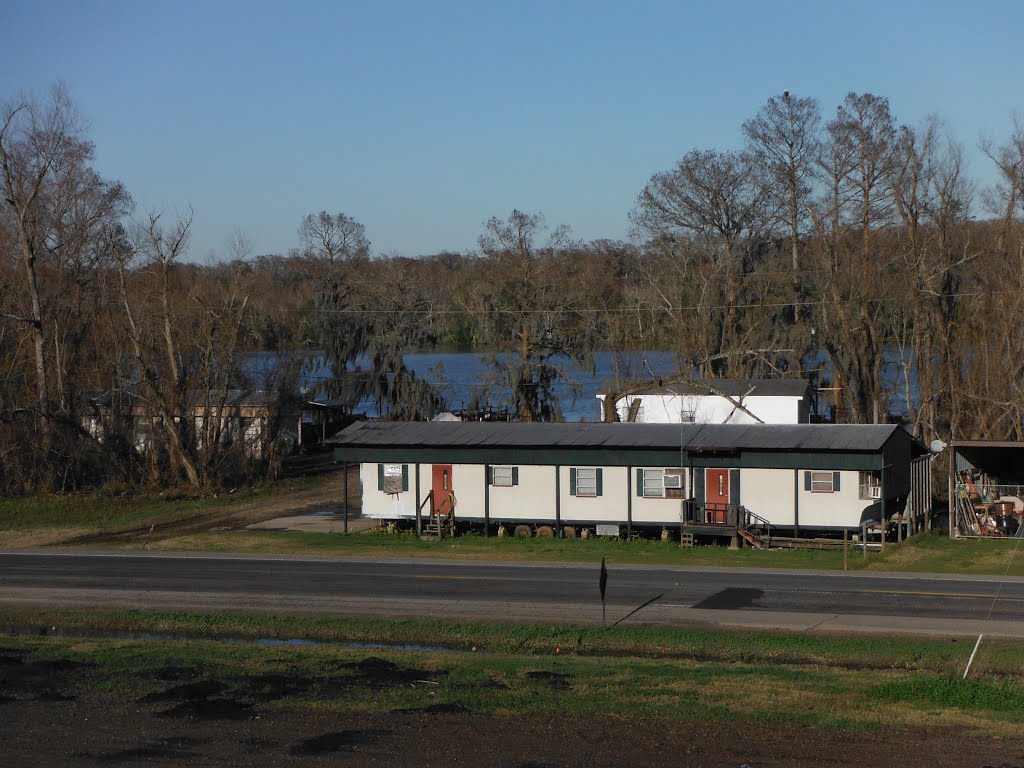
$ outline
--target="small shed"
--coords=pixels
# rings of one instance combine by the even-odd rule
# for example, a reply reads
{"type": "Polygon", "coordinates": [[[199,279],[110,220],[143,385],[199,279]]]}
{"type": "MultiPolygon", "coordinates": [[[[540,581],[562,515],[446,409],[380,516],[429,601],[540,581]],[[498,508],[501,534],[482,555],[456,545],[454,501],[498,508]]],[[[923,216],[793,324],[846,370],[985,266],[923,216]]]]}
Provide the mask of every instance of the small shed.
{"type": "Polygon", "coordinates": [[[1024,442],[975,440],[962,440],[950,442],[951,454],[949,484],[949,529],[951,538],[976,537],[997,538],[1019,534],[1024,516],[1024,442]]]}

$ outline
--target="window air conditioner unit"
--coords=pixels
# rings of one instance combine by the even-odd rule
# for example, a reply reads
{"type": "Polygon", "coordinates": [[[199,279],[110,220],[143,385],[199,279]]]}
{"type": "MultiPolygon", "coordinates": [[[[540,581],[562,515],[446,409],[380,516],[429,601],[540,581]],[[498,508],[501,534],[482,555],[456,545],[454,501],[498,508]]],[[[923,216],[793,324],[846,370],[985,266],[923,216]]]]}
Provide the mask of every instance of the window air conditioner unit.
{"type": "Polygon", "coordinates": [[[666,474],[664,477],[664,488],[682,488],[682,477],[679,475],[670,475],[666,474]]]}
{"type": "Polygon", "coordinates": [[[871,499],[881,499],[881,486],[874,486],[870,488],[870,495],[871,499]]]}

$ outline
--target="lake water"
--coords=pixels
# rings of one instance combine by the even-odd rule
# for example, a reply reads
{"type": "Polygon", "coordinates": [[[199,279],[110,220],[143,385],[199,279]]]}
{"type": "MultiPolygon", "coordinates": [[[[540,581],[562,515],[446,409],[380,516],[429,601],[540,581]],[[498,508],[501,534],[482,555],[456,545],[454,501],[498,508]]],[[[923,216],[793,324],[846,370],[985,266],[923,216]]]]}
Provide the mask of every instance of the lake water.
{"type": "MultiPolygon", "coordinates": [[[[592,373],[564,360],[565,378],[554,386],[566,421],[600,421],[600,405],[595,396],[606,386],[615,382],[669,376],[677,370],[675,353],[656,351],[621,352],[602,351],[595,353],[595,369],[592,373]]],[[[488,384],[494,377],[493,367],[488,364],[488,354],[468,352],[413,352],[405,355],[406,365],[433,385],[444,398],[448,409],[459,410],[466,408],[476,396],[485,394],[488,384]]],[[[300,377],[299,387],[314,394],[333,376],[333,371],[321,352],[309,353],[307,364],[300,377]]],[[[269,380],[281,353],[265,352],[252,355],[243,366],[257,388],[269,380]]],[[[488,404],[494,407],[505,405],[509,394],[507,389],[493,388],[488,404]]],[[[356,409],[370,416],[379,415],[376,403],[367,400],[356,409]]]]}
{"type": "MultiPolygon", "coordinates": [[[[595,353],[595,369],[591,372],[564,360],[565,378],[556,383],[555,391],[566,421],[600,421],[601,415],[597,394],[615,383],[669,377],[678,371],[675,353],[659,350],[632,352],[599,351],[595,353]]],[[[499,408],[507,404],[508,390],[490,385],[490,397],[486,396],[489,384],[494,378],[494,368],[488,364],[489,355],[475,352],[413,352],[405,355],[406,365],[436,387],[450,410],[463,410],[480,395],[486,405],[499,408]]],[[[322,352],[298,353],[261,352],[252,354],[243,366],[256,387],[266,387],[274,368],[283,355],[305,354],[308,360],[299,379],[299,387],[314,397],[334,375],[322,352]]],[[[880,407],[894,414],[906,414],[906,400],[900,394],[901,387],[898,352],[889,349],[883,372],[883,381],[890,394],[888,403],[880,403],[880,407]]],[[[379,416],[378,404],[367,399],[356,410],[372,417],[379,416]]],[[[827,360],[823,352],[820,358],[804,361],[809,370],[820,366],[827,371],[827,360]]],[[[917,391],[916,370],[910,369],[910,387],[915,399],[917,391]]],[[[366,361],[357,361],[357,365],[366,368],[366,361]]]]}

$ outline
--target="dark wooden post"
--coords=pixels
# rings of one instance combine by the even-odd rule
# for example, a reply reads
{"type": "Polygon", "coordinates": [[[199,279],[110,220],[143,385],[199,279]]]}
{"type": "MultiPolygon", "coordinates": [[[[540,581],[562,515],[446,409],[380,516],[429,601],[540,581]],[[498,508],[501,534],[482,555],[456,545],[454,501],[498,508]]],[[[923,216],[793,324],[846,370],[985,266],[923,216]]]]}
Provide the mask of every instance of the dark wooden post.
{"type": "Polygon", "coordinates": [[[347,535],[349,531],[349,466],[348,462],[344,462],[343,466],[344,478],[344,501],[343,505],[344,511],[343,533],[347,535]]]}
{"type": "Polygon", "coordinates": [[[632,467],[626,467],[627,483],[627,540],[631,540],[632,526],[632,497],[633,493],[632,486],[632,467]]]}
{"type": "Polygon", "coordinates": [[[489,537],[489,528],[490,518],[489,501],[490,479],[490,473],[491,465],[485,463],[484,482],[485,487],[484,502],[484,532],[485,538],[489,537]]]}
{"type": "Polygon", "coordinates": [[[415,470],[415,516],[416,534],[419,538],[422,534],[422,521],[420,495],[421,494],[420,481],[420,463],[414,464],[415,470]]]}
{"type": "Polygon", "coordinates": [[[562,534],[561,526],[560,503],[560,465],[555,465],[555,511],[556,533],[556,537],[561,538],[562,534]]]}
{"type": "Polygon", "coordinates": [[[794,470],[794,537],[800,537],[799,524],[800,488],[801,490],[800,479],[800,470],[794,470]]]}
{"type": "Polygon", "coordinates": [[[886,500],[885,467],[883,466],[880,473],[881,494],[880,513],[881,528],[880,545],[880,552],[884,552],[886,528],[886,500]]]}

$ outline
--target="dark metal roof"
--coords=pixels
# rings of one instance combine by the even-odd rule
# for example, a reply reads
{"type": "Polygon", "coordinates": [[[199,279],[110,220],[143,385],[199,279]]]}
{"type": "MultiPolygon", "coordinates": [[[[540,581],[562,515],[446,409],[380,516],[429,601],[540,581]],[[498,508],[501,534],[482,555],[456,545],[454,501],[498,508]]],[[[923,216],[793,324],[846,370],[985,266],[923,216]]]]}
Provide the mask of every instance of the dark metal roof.
{"type": "Polygon", "coordinates": [[[692,451],[821,451],[876,452],[902,427],[894,425],[763,425],[590,423],[552,424],[548,423],[440,422],[393,422],[371,421],[353,424],[326,441],[339,446],[425,448],[480,448],[671,449],[692,451]]]}
{"type": "Polygon", "coordinates": [[[634,391],[634,395],[672,395],[705,396],[719,393],[732,397],[801,397],[806,395],[810,385],[809,381],[798,379],[709,379],[705,381],[697,380],[673,383],[668,385],[654,386],[634,391]]]}

